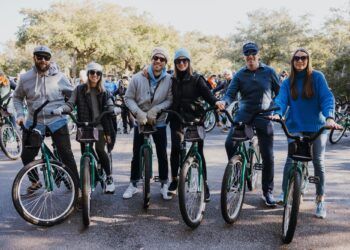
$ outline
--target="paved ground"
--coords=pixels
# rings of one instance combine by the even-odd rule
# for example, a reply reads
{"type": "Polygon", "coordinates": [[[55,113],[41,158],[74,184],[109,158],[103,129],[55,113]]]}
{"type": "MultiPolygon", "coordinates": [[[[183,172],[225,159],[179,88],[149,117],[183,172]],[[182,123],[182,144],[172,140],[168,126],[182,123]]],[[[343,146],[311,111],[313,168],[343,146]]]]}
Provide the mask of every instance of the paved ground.
{"type": "MultiPolygon", "coordinates": [[[[27,223],[17,214],[12,204],[10,192],[13,180],[21,166],[20,161],[8,161],[4,155],[0,152],[0,249],[54,249],[58,248],[75,249],[180,249],[331,249],[350,249],[350,192],[350,138],[345,138],[337,145],[328,145],[326,157],[327,175],[327,206],[328,216],[324,221],[314,217],[314,186],[310,186],[301,207],[296,234],[292,243],[287,246],[282,244],[280,239],[283,208],[271,209],[265,208],[260,197],[261,191],[247,192],[242,212],[238,222],[231,226],[225,224],[220,211],[220,188],[226,160],[224,145],[225,134],[216,129],[207,136],[205,151],[208,167],[209,183],[211,188],[212,200],[207,206],[204,220],[197,230],[190,230],[183,222],[179,211],[177,198],[171,201],[163,201],[160,196],[158,183],[152,184],[152,193],[151,206],[147,212],[142,209],[142,198],[140,193],[130,200],[122,200],[122,194],[128,185],[132,140],[131,135],[120,135],[113,156],[114,163],[113,168],[117,189],[114,195],[103,195],[100,189],[93,194],[92,207],[92,225],[87,229],[83,228],[80,212],[76,212],[66,221],[59,225],[49,228],[37,227],[27,223]]],[[[276,130],[275,157],[276,162],[275,177],[276,195],[281,191],[281,183],[282,167],[284,163],[286,151],[286,141],[280,130],[276,130]]],[[[78,144],[73,142],[74,152],[78,160],[79,155],[78,144]]]]}

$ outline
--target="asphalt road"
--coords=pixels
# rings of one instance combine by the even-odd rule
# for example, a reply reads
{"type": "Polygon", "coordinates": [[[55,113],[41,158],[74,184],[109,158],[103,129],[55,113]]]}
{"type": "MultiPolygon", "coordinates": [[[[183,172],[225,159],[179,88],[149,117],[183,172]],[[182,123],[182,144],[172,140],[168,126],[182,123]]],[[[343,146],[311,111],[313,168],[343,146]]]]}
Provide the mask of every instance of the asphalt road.
{"type": "MultiPolygon", "coordinates": [[[[350,138],[343,138],[339,145],[327,145],[326,162],[326,184],[327,218],[323,220],[314,217],[315,203],[315,189],[313,185],[309,185],[308,191],[301,206],[296,233],[293,242],[288,245],[283,245],[281,239],[282,207],[271,209],[266,208],[262,202],[260,188],[253,192],[247,192],[244,205],[239,220],[233,225],[227,225],[222,218],[220,208],[220,188],[226,162],[226,156],[224,148],[224,140],[226,136],[216,128],[206,136],[205,152],[208,168],[209,183],[212,195],[211,202],[207,204],[203,222],[197,229],[192,230],[186,226],[182,220],[179,210],[177,197],[170,201],[163,201],[159,193],[160,183],[152,183],[152,195],[150,208],[146,211],[142,209],[142,197],[141,192],[129,200],[123,200],[122,195],[128,185],[130,170],[132,135],[118,135],[117,144],[113,153],[113,173],[117,188],[115,194],[111,195],[102,194],[101,189],[97,189],[92,198],[92,223],[88,229],[84,229],[81,217],[81,212],[75,212],[62,224],[49,228],[37,227],[25,222],[16,212],[13,206],[11,196],[11,188],[14,177],[21,167],[21,161],[10,161],[0,152],[0,249],[7,249],[181,249],[321,249],[350,249],[350,161],[350,138]]],[[[275,195],[280,194],[282,171],[286,154],[286,139],[279,129],[276,129],[275,144],[275,195]]],[[[72,138],[74,154],[78,163],[79,156],[79,145],[72,138]]],[[[314,172],[310,166],[310,173],[314,172]]]]}

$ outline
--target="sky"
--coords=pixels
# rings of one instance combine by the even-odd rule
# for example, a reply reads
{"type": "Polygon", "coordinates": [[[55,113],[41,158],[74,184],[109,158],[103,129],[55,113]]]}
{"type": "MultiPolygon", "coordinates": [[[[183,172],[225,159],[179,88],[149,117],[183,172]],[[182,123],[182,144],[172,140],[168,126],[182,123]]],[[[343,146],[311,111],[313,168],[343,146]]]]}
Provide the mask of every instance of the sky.
{"type": "MultiPolygon", "coordinates": [[[[329,10],[331,7],[344,8],[350,3],[350,0],[323,0],[319,1],[297,0],[252,0],[244,1],[222,0],[100,0],[100,2],[112,2],[120,5],[124,7],[133,7],[137,9],[138,13],[148,12],[153,16],[154,20],[165,25],[170,25],[180,32],[192,31],[196,30],[209,35],[215,35],[226,36],[233,33],[236,26],[240,23],[244,24],[247,20],[247,13],[259,9],[273,10],[283,8],[287,9],[293,17],[297,18],[302,15],[307,13],[311,14],[312,28],[320,28],[325,18],[330,14],[329,10]]],[[[20,9],[24,8],[41,9],[47,9],[54,0],[0,0],[1,11],[0,20],[1,33],[0,38],[0,52],[5,42],[11,39],[15,39],[15,34],[23,20],[23,16],[19,14],[20,9]]],[[[80,0],[75,0],[81,2],[80,0]]]]}

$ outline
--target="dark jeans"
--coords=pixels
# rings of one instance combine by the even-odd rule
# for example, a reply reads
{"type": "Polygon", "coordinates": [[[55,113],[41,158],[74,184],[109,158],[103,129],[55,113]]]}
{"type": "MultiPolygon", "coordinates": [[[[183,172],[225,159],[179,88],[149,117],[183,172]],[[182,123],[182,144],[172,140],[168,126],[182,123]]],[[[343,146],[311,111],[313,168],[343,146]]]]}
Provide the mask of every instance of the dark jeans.
{"type": "MultiPolygon", "coordinates": [[[[73,153],[71,149],[70,137],[67,124],[56,131],[52,135],[52,139],[56,146],[59,156],[64,164],[71,169],[76,179],[79,180],[79,178],[76,163],[74,159],[73,153]]],[[[28,148],[23,145],[23,150],[21,156],[22,162],[24,166],[28,164],[33,161],[37,154],[40,148],[28,148]]],[[[35,182],[39,180],[37,174],[32,170],[29,176],[30,181],[35,182]]]]}
{"type": "MultiPolygon", "coordinates": [[[[158,157],[159,178],[161,183],[167,183],[168,179],[168,167],[167,152],[166,150],[167,146],[166,127],[160,127],[162,128],[157,128],[157,132],[152,135],[154,143],[156,147],[157,159],[158,157]]],[[[131,163],[131,179],[130,177],[131,182],[135,184],[140,178],[140,165],[139,167],[140,159],[140,148],[144,142],[144,137],[141,133],[140,135],[138,127],[134,127],[133,150],[133,155],[131,163]]]]}
{"type": "MultiPolygon", "coordinates": [[[[259,146],[262,157],[263,168],[262,173],[262,189],[264,194],[268,193],[268,192],[272,193],[274,186],[274,165],[273,142],[273,125],[271,121],[265,120],[261,118],[256,118],[252,125],[255,127],[258,139],[259,146]]],[[[238,144],[231,139],[234,131],[234,127],[232,127],[226,139],[225,146],[227,155],[229,160],[233,157],[237,149],[238,144]]]]}
{"type": "Polygon", "coordinates": [[[132,115],[127,108],[122,108],[121,112],[121,116],[123,124],[124,131],[125,130],[127,130],[127,125],[129,124],[130,131],[134,126],[134,119],[132,115]]]}
{"type": "MultiPolygon", "coordinates": [[[[178,177],[178,173],[181,162],[180,161],[181,148],[181,144],[184,139],[184,130],[179,122],[172,120],[170,121],[171,135],[171,157],[170,155],[171,168],[172,178],[178,177]]],[[[198,151],[202,158],[203,176],[205,181],[207,181],[207,176],[206,163],[205,158],[203,152],[204,143],[205,142],[201,141],[198,144],[198,151]]]]}
{"type": "MultiPolygon", "coordinates": [[[[110,161],[107,153],[105,149],[106,143],[104,136],[104,132],[103,131],[99,131],[99,139],[95,144],[95,150],[99,161],[107,176],[110,176],[111,174],[111,170],[110,161]]],[[[83,144],[81,144],[81,152],[83,153],[85,149],[85,145],[83,144]]]]}

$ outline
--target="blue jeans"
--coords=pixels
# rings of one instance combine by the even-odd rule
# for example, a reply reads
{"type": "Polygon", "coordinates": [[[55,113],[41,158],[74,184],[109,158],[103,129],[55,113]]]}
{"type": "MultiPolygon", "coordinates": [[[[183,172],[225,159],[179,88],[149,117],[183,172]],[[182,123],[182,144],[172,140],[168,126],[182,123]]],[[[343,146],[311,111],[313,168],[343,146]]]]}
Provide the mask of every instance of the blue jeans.
{"type": "MultiPolygon", "coordinates": [[[[313,159],[314,173],[315,177],[319,177],[320,180],[318,184],[316,184],[316,195],[324,195],[325,177],[325,167],[324,163],[326,143],[327,139],[327,133],[322,133],[313,143],[313,159]]],[[[287,192],[288,184],[289,173],[292,166],[292,162],[293,160],[289,157],[288,156],[284,167],[283,175],[282,188],[282,189],[285,194],[287,192]]],[[[304,135],[311,135],[315,133],[313,133],[302,133],[304,135]]],[[[293,133],[293,135],[300,135],[301,133],[293,133]]],[[[292,142],[292,140],[288,140],[288,143],[292,142]]]]}
{"type": "MultiPolygon", "coordinates": [[[[255,127],[262,159],[263,166],[262,175],[262,186],[263,194],[272,193],[274,186],[274,164],[273,141],[274,134],[273,131],[273,125],[271,121],[266,120],[262,118],[256,118],[252,124],[255,127]]],[[[234,131],[234,126],[230,130],[228,135],[226,139],[225,146],[228,159],[229,160],[234,156],[237,149],[238,144],[231,139],[234,131]]]]}

